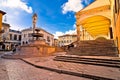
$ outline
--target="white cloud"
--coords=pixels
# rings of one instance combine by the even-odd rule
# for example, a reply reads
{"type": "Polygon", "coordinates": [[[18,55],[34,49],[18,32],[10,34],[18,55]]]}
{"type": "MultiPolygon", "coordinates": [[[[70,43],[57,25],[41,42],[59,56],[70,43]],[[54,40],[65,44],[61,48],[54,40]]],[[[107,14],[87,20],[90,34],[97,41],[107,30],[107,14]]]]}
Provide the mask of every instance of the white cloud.
{"type": "Polygon", "coordinates": [[[85,4],[88,5],[90,4],[91,0],[84,0],[85,4]]]}
{"type": "Polygon", "coordinates": [[[70,31],[66,31],[65,34],[76,34],[76,30],[68,30],[70,31]]]}
{"type": "Polygon", "coordinates": [[[64,35],[64,33],[59,31],[56,31],[56,33],[52,35],[54,35],[54,38],[58,39],[58,36],[64,35]]]}
{"type": "Polygon", "coordinates": [[[58,39],[58,36],[61,36],[67,34],[77,34],[76,31],[76,24],[77,23],[73,24],[73,30],[69,30],[64,32],[56,31],[56,33],[52,35],[54,35],[54,38],[58,39]]]}
{"type": "Polygon", "coordinates": [[[61,36],[67,34],[76,34],[76,30],[68,30],[70,31],[66,31],[65,33],[58,31],[54,34],[54,38],[58,39],[58,36],[61,36]]]}
{"type": "Polygon", "coordinates": [[[82,9],[83,8],[83,4],[81,2],[83,1],[79,0],[68,0],[68,2],[67,2],[62,5],[62,7],[63,11],[62,9],[63,14],[67,14],[65,13],[70,12],[73,11],[71,12],[76,12],[82,9]]]}
{"type": "Polygon", "coordinates": [[[27,5],[28,4],[22,1],[24,0],[0,0],[0,10],[4,11],[7,13],[5,14],[7,15],[3,16],[3,22],[4,22],[10,24],[11,25],[10,29],[19,30],[21,30],[25,28],[26,27],[28,27],[28,25],[26,25],[24,21],[24,17],[28,17],[29,18],[28,14],[29,15],[32,15],[30,13],[34,12],[32,11],[32,7],[27,5]],[[6,20],[8,21],[5,22],[4,20],[5,16],[6,16],[6,20]]]}
{"type": "Polygon", "coordinates": [[[73,26],[73,29],[76,29],[76,22],[73,26]]]}
{"type": "Polygon", "coordinates": [[[28,13],[32,13],[33,12],[32,7],[29,6],[24,2],[20,0],[1,0],[0,3],[1,8],[2,7],[13,8],[20,9],[26,11],[28,13]]]}
{"type": "Polygon", "coordinates": [[[9,25],[11,26],[10,29],[17,30],[21,31],[22,30],[26,28],[24,27],[23,27],[16,25],[9,25]]]}

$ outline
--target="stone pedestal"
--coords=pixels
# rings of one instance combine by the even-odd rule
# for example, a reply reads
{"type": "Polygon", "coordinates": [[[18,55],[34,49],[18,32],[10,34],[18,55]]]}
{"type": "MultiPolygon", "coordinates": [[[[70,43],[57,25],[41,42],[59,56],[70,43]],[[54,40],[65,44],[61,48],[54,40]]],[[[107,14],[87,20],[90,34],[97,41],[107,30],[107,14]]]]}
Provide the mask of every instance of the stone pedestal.
{"type": "Polygon", "coordinates": [[[43,40],[35,40],[29,45],[47,45],[45,41],[43,40]]]}
{"type": "Polygon", "coordinates": [[[35,40],[34,42],[33,40],[31,44],[21,46],[20,51],[18,52],[20,55],[24,55],[35,56],[47,56],[52,55],[55,51],[55,47],[50,46],[46,44],[44,40],[35,40]]]}

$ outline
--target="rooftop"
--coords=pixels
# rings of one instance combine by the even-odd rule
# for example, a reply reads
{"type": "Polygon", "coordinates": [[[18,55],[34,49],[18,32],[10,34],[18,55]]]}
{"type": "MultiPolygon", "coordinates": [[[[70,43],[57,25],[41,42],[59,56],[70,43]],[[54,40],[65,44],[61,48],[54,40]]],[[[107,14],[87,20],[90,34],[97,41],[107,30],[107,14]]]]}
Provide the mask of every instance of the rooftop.
{"type": "Polygon", "coordinates": [[[5,12],[1,10],[0,9],[0,13],[4,14],[3,15],[7,13],[5,12]]]}
{"type": "Polygon", "coordinates": [[[78,36],[75,34],[67,34],[63,35],[58,37],[60,37],[71,36],[78,36]]]}
{"type": "Polygon", "coordinates": [[[20,31],[9,29],[9,32],[21,33],[20,31]]]}
{"type": "MultiPolygon", "coordinates": [[[[39,29],[53,36],[54,36],[54,35],[41,28],[39,27],[38,27],[35,29],[39,29]]],[[[29,28],[23,29],[22,32],[25,31],[32,31],[33,28],[31,27],[29,28]]]]}
{"type": "Polygon", "coordinates": [[[2,25],[10,27],[10,24],[6,23],[2,23],[2,25]]]}

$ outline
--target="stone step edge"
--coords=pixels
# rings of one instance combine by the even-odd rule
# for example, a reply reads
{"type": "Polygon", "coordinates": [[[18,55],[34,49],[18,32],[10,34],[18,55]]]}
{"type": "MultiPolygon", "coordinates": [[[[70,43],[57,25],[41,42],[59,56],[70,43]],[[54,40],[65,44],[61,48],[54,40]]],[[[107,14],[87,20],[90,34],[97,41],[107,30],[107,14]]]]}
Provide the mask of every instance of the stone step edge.
{"type": "Polygon", "coordinates": [[[102,77],[88,74],[79,73],[65,70],[52,68],[44,66],[37,65],[27,61],[21,58],[20,60],[21,60],[37,68],[39,68],[51,71],[56,72],[62,74],[66,74],[75,76],[87,78],[95,80],[114,80],[114,79],[102,77]]]}
{"type": "Polygon", "coordinates": [[[90,62],[84,61],[80,61],[68,60],[57,59],[53,59],[56,61],[67,62],[73,63],[84,64],[94,65],[99,66],[112,67],[116,68],[120,68],[120,65],[108,64],[102,63],[90,62]]]}
{"type": "Polygon", "coordinates": [[[100,60],[111,61],[115,61],[120,62],[120,60],[114,59],[107,59],[103,58],[105,59],[101,58],[91,58],[79,56],[73,56],[75,55],[71,56],[73,55],[68,56],[64,55],[66,56],[56,56],[55,58],[59,57],[63,57],[68,58],[66,57],[71,58],[76,58],[80,59],[78,58],[82,59],[86,59],[90,60],[88,59],[93,60],[100,60]]]}
{"type": "Polygon", "coordinates": [[[55,59],[59,59],[68,60],[81,61],[96,62],[101,63],[116,64],[120,64],[120,62],[114,61],[110,61],[100,60],[88,59],[84,59],[74,58],[70,58],[58,57],[53,58],[55,59]]]}

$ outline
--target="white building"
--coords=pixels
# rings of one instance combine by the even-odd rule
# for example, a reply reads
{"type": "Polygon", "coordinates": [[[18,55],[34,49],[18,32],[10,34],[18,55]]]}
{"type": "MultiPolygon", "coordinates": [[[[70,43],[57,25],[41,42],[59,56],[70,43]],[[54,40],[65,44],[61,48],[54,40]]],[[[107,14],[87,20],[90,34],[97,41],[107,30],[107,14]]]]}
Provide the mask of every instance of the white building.
{"type": "Polygon", "coordinates": [[[10,29],[9,30],[9,38],[8,42],[9,42],[16,45],[20,45],[21,43],[21,32],[19,31],[14,30],[10,29]]]}
{"type": "MultiPolygon", "coordinates": [[[[28,28],[21,31],[22,34],[21,45],[25,44],[29,44],[30,42],[33,38],[32,36],[33,30],[32,28],[28,28]]],[[[40,29],[40,32],[38,32],[43,34],[43,38],[46,42],[48,45],[53,46],[54,42],[54,35],[48,32],[41,28],[37,28],[40,29]]]]}
{"type": "Polygon", "coordinates": [[[59,46],[62,47],[60,46],[65,46],[70,44],[76,41],[77,39],[77,35],[75,34],[64,34],[66,35],[58,36],[59,46]]]}
{"type": "Polygon", "coordinates": [[[14,30],[10,29],[10,24],[6,23],[2,23],[2,28],[3,32],[1,37],[2,39],[1,43],[0,41],[1,44],[0,45],[0,50],[12,50],[14,46],[15,47],[16,45],[20,45],[21,43],[21,32],[19,31],[14,30]]]}

